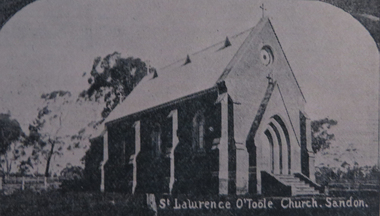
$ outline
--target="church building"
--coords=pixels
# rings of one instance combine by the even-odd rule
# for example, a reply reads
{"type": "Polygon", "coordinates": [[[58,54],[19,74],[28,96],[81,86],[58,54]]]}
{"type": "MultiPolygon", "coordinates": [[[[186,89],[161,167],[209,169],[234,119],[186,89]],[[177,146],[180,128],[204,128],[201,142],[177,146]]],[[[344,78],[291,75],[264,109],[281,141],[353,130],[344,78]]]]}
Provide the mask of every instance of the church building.
{"type": "Polygon", "coordinates": [[[256,194],[276,196],[307,195],[318,194],[323,191],[322,187],[315,183],[314,168],[314,154],[311,147],[311,126],[305,110],[306,101],[269,18],[263,17],[255,27],[235,35],[228,35],[225,40],[208,47],[143,78],[126,99],[116,107],[106,120],[105,129],[101,136],[91,141],[102,146],[103,157],[100,163],[99,187],[101,191],[115,191],[129,193],[193,194],[235,195],[256,194]]]}

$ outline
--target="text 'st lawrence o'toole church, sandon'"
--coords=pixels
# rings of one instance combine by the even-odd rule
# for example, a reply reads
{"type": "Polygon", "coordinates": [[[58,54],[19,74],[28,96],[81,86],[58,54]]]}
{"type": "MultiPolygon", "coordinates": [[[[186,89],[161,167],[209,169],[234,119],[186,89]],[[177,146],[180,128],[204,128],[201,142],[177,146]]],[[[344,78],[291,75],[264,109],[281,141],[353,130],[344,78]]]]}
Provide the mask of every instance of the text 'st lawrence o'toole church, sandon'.
{"type": "Polygon", "coordinates": [[[315,183],[314,168],[314,156],[311,146],[311,131],[310,122],[304,110],[306,101],[279,41],[269,18],[262,18],[254,28],[228,37],[224,40],[187,57],[155,73],[147,74],[124,101],[107,118],[104,131],[99,137],[92,140],[92,148],[97,145],[103,155],[101,161],[86,161],[86,166],[92,166],[99,170],[98,187],[102,191],[113,191],[129,193],[196,194],[222,195],[231,194],[260,194],[274,196],[312,195],[322,192],[323,188],[315,183]]]}

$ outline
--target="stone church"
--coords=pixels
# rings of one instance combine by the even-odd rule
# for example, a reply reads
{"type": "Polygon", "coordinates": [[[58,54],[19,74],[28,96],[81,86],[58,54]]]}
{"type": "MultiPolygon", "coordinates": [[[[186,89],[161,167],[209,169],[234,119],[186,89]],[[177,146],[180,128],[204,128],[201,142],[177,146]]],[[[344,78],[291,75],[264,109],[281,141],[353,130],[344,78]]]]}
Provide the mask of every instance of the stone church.
{"type": "Polygon", "coordinates": [[[229,35],[225,40],[208,47],[143,78],[122,104],[117,107],[106,120],[105,129],[99,137],[93,139],[91,148],[98,148],[102,155],[101,161],[86,161],[86,168],[91,166],[100,169],[97,181],[101,191],[115,191],[129,193],[194,194],[205,194],[224,195],[231,194],[296,195],[317,194],[323,191],[322,187],[315,183],[314,168],[314,154],[311,147],[311,131],[310,122],[305,111],[306,101],[269,18],[263,17],[255,27],[235,35],[229,35]]]}

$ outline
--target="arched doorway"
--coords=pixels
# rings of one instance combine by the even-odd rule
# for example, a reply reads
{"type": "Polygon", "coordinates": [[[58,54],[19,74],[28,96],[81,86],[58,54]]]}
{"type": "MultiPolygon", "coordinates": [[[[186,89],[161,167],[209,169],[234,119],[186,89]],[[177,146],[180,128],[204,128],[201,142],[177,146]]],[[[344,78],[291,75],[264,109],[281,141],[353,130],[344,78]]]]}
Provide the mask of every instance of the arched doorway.
{"type": "Polygon", "coordinates": [[[267,138],[269,143],[270,153],[270,169],[272,174],[274,174],[274,147],[273,138],[271,134],[268,129],[265,132],[265,134],[267,138]]]}
{"type": "Polygon", "coordinates": [[[267,157],[269,161],[269,169],[272,174],[291,174],[291,148],[289,134],[286,125],[282,119],[279,115],[275,115],[270,118],[267,128],[264,132],[266,139],[267,137],[267,142],[269,146],[269,157],[267,157]]]}

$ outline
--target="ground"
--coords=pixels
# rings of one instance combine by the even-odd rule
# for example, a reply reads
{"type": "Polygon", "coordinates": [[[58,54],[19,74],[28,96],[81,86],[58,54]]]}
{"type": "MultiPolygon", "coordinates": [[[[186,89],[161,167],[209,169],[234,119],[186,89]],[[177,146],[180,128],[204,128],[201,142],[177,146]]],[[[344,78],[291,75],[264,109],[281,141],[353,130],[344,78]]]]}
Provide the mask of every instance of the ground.
{"type": "MultiPolygon", "coordinates": [[[[329,207],[326,201],[329,197],[324,195],[315,197],[241,197],[232,196],[216,197],[190,197],[186,196],[168,197],[156,197],[156,206],[158,210],[158,215],[346,215],[378,215],[379,208],[378,199],[378,194],[368,194],[361,197],[358,197],[362,195],[350,195],[343,198],[332,198],[330,202],[332,206],[334,200],[344,199],[345,200],[365,199],[365,204],[369,207],[329,207]],[[228,210],[224,209],[190,209],[184,210],[173,209],[174,203],[168,208],[162,208],[162,203],[161,199],[169,199],[174,201],[175,197],[179,203],[197,200],[212,200],[217,202],[222,202],[225,207],[228,200],[231,204],[231,209],[228,210]],[[281,200],[285,200],[282,204],[287,205],[290,198],[293,202],[300,201],[306,201],[314,199],[320,204],[324,206],[323,208],[308,208],[305,203],[304,208],[297,209],[281,208],[281,200]],[[262,201],[265,199],[266,205],[266,209],[255,209],[248,207],[248,202],[240,209],[236,208],[236,201],[240,199],[242,203],[246,200],[252,199],[252,205],[256,201],[262,201]],[[269,201],[273,202],[274,209],[267,208],[269,201]]],[[[53,191],[37,193],[30,191],[20,191],[8,196],[4,195],[0,195],[0,215],[83,215],[154,215],[154,211],[151,210],[145,205],[146,199],[145,195],[134,196],[115,193],[109,193],[103,194],[96,192],[69,192],[65,193],[58,191],[53,191]]]]}

